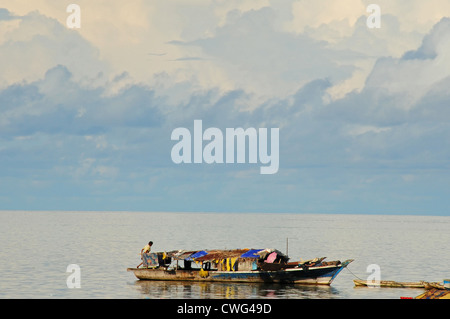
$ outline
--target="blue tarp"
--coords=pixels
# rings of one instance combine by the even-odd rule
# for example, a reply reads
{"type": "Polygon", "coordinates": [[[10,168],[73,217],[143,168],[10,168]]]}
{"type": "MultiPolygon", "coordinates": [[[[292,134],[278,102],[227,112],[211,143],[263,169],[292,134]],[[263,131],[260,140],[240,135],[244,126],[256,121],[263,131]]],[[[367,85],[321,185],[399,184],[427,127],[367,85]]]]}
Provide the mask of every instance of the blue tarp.
{"type": "Polygon", "coordinates": [[[264,249],[252,249],[254,250],[250,250],[245,253],[241,255],[241,258],[258,258],[261,256],[257,254],[259,253],[258,252],[262,251],[264,249]]]}
{"type": "Polygon", "coordinates": [[[192,254],[187,258],[184,260],[194,260],[196,258],[202,257],[208,254],[207,253],[206,251],[199,251],[197,252],[192,254]]]}

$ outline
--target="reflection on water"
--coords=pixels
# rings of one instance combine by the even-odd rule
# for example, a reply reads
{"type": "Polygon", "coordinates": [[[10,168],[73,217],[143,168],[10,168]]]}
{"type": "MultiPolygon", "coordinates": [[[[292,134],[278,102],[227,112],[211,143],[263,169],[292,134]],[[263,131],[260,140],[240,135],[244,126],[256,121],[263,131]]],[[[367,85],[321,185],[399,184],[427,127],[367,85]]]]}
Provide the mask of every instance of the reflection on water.
{"type": "Polygon", "coordinates": [[[134,284],[135,289],[141,294],[143,298],[158,299],[231,299],[280,298],[287,299],[312,298],[323,299],[339,298],[339,290],[333,287],[327,286],[312,286],[251,283],[231,283],[191,282],[171,282],[157,281],[137,280],[134,284]]]}

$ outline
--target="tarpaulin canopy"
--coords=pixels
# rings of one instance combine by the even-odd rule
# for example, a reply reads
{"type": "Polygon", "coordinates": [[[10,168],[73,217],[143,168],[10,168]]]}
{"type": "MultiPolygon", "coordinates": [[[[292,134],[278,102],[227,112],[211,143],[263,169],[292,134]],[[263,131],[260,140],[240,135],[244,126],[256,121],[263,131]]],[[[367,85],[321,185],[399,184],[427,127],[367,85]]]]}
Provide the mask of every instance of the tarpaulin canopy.
{"type": "Polygon", "coordinates": [[[235,249],[233,250],[207,250],[207,255],[202,256],[195,259],[197,261],[206,261],[219,260],[229,258],[237,258],[248,251],[250,250],[248,249],[235,249]]]}
{"type": "Polygon", "coordinates": [[[206,251],[199,251],[197,252],[192,254],[187,258],[184,259],[187,260],[191,260],[191,261],[195,259],[195,258],[199,258],[204,256],[208,254],[206,251]]]}
{"type": "Polygon", "coordinates": [[[240,256],[242,258],[259,258],[261,257],[258,253],[264,249],[252,249],[248,251],[240,256]]]}
{"type": "Polygon", "coordinates": [[[244,248],[246,249],[218,250],[209,250],[187,251],[183,250],[173,251],[165,253],[166,257],[171,257],[177,260],[181,260],[201,262],[217,260],[222,260],[228,258],[243,258],[264,259],[268,257],[271,253],[276,252],[278,256],[287,258],[286,256],[277,250],[268,248],[264,249],[252,249],[244,248]]]}

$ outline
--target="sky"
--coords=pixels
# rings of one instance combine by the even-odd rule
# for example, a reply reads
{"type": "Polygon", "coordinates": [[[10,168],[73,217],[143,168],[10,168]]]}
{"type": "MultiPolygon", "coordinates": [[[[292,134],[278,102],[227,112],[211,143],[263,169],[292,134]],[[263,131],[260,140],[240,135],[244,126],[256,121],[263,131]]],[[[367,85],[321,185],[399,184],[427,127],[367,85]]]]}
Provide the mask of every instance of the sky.
{"type": "Polygon", "coordinates": [[[0,0],[0,210],[176,211],[181,212],[260,212],[450,215],[450,2],[445,0],[339,0],[189,0],[125,1],[0,0]],[[203,129],[215,128],[224,133],[229,128],[279,128],[279,167],[275,174],[260,174],[261,163],[175,163],[170,155],[177,141],[171,138],[174,129],[183,128],[194,134],[194,120],[202,120],[203,129]],[[371,3],[380,7],[379,28],[369,28],[368,20],[375,11],[366,10],[371,3]],[[78,19],[68,7],[73,2],[79,6],[78,19]],[[69,21],[80,21],[79,28],[70,25],[69,21]]]}

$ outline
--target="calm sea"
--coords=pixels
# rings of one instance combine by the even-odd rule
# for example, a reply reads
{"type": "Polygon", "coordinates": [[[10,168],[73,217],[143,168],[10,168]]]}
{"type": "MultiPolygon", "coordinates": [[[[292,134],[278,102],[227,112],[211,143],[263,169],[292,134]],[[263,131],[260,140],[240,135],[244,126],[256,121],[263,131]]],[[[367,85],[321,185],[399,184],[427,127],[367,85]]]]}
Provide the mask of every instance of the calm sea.
{"type": "Polygon", "coordinates": [[[402,296],[413,297],[423,292],[418,289],[355,288],[352,279],[366,279],[371,273],[370,265],[380,266],[381,280],[412,281],[440,281],[450,277],[450,217],[343,215],[190,213],[100,212],[42,212],[2,211],[0,215],[0,298],[38,298],[53,299],[66,298],[131,299],[150,298],[207,299],[222,298],[273,298],[398,299],[402,296]],[[330,287],[308,287],[293,285],[141,282],[125,269],[136,266],[140,263],[139,252],[150,239],[154,242],[153,251],[168,251],[178,249],[276,248],[284,252],[288,249],[291,260],[306,259],[326,256],[328,260],[354,259],[347,269],[343,270],[330,287]],[[79,265],[81,288],[68,288],[67,280],[72,273],[66,271],[70,264],[79,265]]]}

